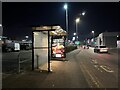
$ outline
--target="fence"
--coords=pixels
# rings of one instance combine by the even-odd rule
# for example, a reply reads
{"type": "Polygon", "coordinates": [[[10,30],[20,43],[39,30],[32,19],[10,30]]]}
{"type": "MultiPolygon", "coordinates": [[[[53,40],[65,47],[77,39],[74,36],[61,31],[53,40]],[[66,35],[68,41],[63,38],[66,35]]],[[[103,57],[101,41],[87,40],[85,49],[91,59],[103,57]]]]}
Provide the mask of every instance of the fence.
{"type": "Polygon", "coordinates": [[[32,65],[32,51],[28,52],[29,51],[23,51],[25,52],[20,52],[18,55],[18,72],[19,74],[22,70],[21,69],[25,68],[23,67],[28,67],[32,65]],[[27,64],[28,62],[28,66],[27,64]]]}

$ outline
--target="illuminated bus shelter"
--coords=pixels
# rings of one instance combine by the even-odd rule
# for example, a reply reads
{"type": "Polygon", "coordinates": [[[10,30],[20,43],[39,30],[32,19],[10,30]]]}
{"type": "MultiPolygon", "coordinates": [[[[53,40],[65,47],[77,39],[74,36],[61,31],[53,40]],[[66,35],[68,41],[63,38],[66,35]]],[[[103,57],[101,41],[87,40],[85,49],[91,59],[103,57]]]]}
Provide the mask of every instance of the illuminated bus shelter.
{"type": "Polygon", "coordinates": [[[50,69],[50,60],[53,58],[63,58],[64,56],[64,59],[66,55],[65,54],[65,46],[64,42],[65,42],[66,31],[64,30],[59,26],[41,26],[37,27],[32,27],[33,31],[32,34],[33,32],[32,36],[33,34],[32,43],[33,41],[32,46],[32,70],[37,69],[49,70],[48,71],[48,72],[52,71],[50,69]]]}

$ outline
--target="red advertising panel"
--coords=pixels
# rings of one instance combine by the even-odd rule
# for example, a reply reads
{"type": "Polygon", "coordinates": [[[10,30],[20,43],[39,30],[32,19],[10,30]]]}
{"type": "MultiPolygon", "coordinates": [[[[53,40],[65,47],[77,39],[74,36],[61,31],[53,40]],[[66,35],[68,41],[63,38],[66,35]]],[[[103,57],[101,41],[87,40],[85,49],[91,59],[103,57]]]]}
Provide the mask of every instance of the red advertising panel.
{"type": "Polygon", "coordinates": [[[60,37],[58,38],[53,38],[52,43],[52,58],[65,58],[65,44],[64,37],[60,37]]]}

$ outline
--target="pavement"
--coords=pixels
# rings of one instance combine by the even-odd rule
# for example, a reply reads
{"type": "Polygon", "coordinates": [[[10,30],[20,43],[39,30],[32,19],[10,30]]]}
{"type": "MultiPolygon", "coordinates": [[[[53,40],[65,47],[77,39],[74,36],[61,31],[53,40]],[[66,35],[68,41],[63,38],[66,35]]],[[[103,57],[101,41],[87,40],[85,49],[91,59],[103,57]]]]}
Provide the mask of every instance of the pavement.
{"type": "Polygon", "coordinates": [[[70,61],[71,54],[70,54],[68,55],[69,59],[68,61],[51,61],[51,68],[52,72],[47,72],[47,70],[43,70],[37,69],[33,71],[29,71],[23,72],[19,74],[6,75],[2,75],[4,76],[3,79],[3,85],[2,83],[3,89],[6,88],[89,88],[89,86],[86,80],[85,79],[84,75],[82,73],[81,69],[75,64],[77,64],[71,57],[71,59],[70,61]]]}

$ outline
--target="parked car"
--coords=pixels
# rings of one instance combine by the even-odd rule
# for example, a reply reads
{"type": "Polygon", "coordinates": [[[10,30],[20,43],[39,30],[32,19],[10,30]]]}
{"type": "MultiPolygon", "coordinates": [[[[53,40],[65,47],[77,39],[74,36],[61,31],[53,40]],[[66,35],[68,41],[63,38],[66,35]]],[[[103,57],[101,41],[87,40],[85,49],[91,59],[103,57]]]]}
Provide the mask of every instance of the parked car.
{"type": "Polygon", "coordinates": [[[94,52],[101,53],[103,52],[108,53],[108,48],[105,46],[96,46],[95,45],[94,52]]]}
{"type": "Polygon", "coordinates": [[[19,51],[20,51],[20,43],[19,43],[14,40],[10,40],[6,38],[2,38],[2,51],[5,52],[19,51]]]}

